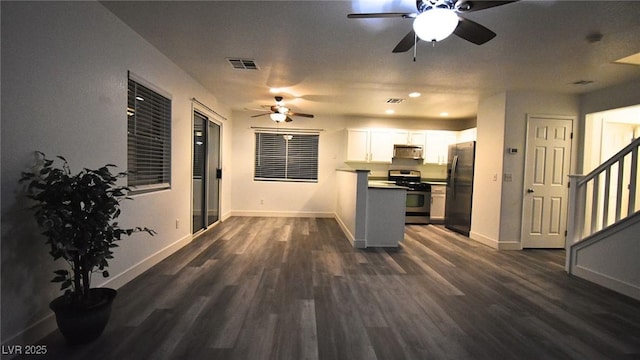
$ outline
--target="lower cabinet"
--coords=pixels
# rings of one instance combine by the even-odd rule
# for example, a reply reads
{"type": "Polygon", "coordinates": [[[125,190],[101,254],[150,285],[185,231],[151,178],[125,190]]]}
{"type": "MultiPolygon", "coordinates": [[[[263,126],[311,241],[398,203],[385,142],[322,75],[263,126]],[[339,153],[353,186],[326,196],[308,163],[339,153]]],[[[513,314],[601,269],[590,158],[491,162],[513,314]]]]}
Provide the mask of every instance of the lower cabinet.
{"type": "Polygon", "coordinates": [[[446,192],[446,185],[431,185],[431,201],[430,218],[432,223],[444,223],[445,210],[446,192]]]}

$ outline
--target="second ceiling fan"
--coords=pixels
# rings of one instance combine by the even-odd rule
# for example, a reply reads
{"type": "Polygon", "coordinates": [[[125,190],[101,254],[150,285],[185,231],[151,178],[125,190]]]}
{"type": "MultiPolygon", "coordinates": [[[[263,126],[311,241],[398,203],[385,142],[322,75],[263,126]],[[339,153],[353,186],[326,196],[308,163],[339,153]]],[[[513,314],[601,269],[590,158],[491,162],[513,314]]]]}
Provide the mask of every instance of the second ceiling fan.
{"type": "Polygon", "coordinates": [[[286,107],[282,96],[275,96],[276,104],[269,106],[268,105],[269,111],[261,114],[253,115],[250,117],[257,117],[267,115],[269,115],[272,120],[276,122],[289,122],[293,121],[290,116],[296,116],[310,118],[314,118],[314,115],[305,113],[293,112],[290,108],[286,107]]]}
{"type": "Polygon", "coordinates": [[[396,46],[393,50],[394,53],[405,52],[412,48],[416,43],[418,39],[431,42],[441,41],[452,33],[461,38],[478,45],[484,44],[495,37],[496,33],[481,25],[458,14],[477,11],[518,1],[492,1],[438,0],[416,0],[417,13],[364,13],[348,14],[347,18],[388,18],[397,17],[414,19],[413,28],[396,46]]]}

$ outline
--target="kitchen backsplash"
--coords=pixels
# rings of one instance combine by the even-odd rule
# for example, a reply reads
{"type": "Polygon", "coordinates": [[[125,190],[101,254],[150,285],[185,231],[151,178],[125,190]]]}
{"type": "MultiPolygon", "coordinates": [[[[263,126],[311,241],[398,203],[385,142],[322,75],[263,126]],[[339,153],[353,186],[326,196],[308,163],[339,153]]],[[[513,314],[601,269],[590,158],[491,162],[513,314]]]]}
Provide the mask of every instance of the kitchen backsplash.
{"type": "Polygon", "coordinates": [[[415,164],[415,160],[394,160],[393,164],[362,163],[354,164],[344,164],[348,167],[355,169],[362,169],[371,171],[370,172],[369,178],[375,178],[386,179],[388,175],[388,170],[392,169],[407,170],[420,170],[422,179],[435,180],[446,180],[446,164],[441,165],[433,164],[415,164]]]}

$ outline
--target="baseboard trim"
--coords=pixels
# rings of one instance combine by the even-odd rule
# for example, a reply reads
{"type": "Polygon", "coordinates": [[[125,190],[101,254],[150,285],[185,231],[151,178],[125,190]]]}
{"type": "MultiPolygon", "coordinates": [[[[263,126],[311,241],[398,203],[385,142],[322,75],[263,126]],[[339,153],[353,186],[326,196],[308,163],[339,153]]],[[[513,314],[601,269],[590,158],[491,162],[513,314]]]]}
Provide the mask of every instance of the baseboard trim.
{"type": "Polygon", "coordinates": [[[348,228],[337,214],[333,214],[336,221],[339,225],[342,231],[345,235],[351,244],[354,248],[366,248],[366,239],[356,239],[354,235],[350,232],[348,228]]]}
{"type": "Polygon", "coordinates": [[[503,242],[498,242],[498,248],[499,250],[512,251],[521,250],[523,249],[521,243],[516,241],[512,241],[506,242],[507,241],[503,242]]]}
{"type": "Polygon", "coordinates": [[[331,212],[307,212],[285,211],[281,212],[277,211],[249,211],[240,210],[236,211],[232,211],[230,216],[247,217],[291,217],[314,218],[335,218],[335,214],[331,212]]]}
{"type": "Polygon", "coordinates": [[[337,214],[336,213],[334,217],[341,229],[351,244],[354,245],[355,243],[355,239],[354,235],[350,232],[348,228],[337,214]]]}
{"type": "Polygon", "coordinates": [[[225,213],[221,216],[221,221],[224,221],[230,218],[232,215],[231,211],[229,211],[225,213]]]}
{"type": "Polygon", "coordinates": [[[478,233],[471,231],[469,235],[470,239],[495,249],[498,249],[498,241],[495,240],[478,233]]]}
{"type": "Polygon", "coordinates": [[[579,265],[574,267],[572,274],[576,276],[592,282],[604,287],[625,295],[640,301],[640,287],[635,285],[609,276],[579,265]]]}
{"type": "Polygon", "coordinates": [[[487,237],[481,234],[471,231],[470,234],[470,238],[475,241],[483,244],[492,248],[499,250],[513,251],[514,250],[522,250],[521,242],[515,241],[498,241],[487,237]]]}
{"type": "MultiPolygon", "coordinates": [[[[96,287],[108,287],[118,289],[181,248],[190,243],[193,237],[189,234],[155,253],[127,269],[123,272],[95,286],[96,287]]],[[[22,331],[3,342],[2,346],[12,345],[35,344],[42,339],[57,329],[57,326],[54,314],[50,314],[39,320],[22,331]]]]}
{"type": "Polygon", "coordinates": [[[117,275],[96,286],[99,287],[107,287],[117,289],[134,279],[150,268],[152,267],[192,241],[193,235],[189,234],[146,258],[117,275]]]}

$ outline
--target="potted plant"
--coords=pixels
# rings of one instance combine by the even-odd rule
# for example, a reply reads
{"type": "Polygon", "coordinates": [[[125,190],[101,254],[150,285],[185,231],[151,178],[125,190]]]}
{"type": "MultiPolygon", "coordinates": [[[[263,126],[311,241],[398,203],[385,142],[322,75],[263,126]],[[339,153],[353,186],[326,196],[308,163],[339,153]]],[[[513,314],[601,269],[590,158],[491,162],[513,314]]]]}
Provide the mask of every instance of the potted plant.
{"type": "Polygon", "coordinates": [[[114,174],[109,169],[116,166],[109,164],[95,170],[85,168],[76,174],[72,174],[67,160],[59,155],[57,160],[49,160],[43,152],[36,152],[37,158],[36,165],[29,171],[23,172],[20,181],[26,184],[25,190],[28,198],[32,199],[35,203],[32,208],[38,225],[45,230],[43,234],[50,249],[50,253],[54,260],[63,259],[68,263],[69,269],[56,270],[52,282],[61,283],[61,290],[65,293],[51,302],[50,307],[55,313],[59,329],[70,344],[78,344],[90,342],[101,335],[109,319],[112,302],[116,295],[116,290],[107,288],[91,288],[92,274],[99,273],[104,277],[108,277],[108,261],[113,258],[113,248],[118,246],[115,242],[136,232],[145,232],[153,236],[156,232],[145,227],[120,228],[116,220],[121,213],[120,202],[127,199],[128,187],[116,185],[118,179],[127,176],[122,172],[114,174]]]}

